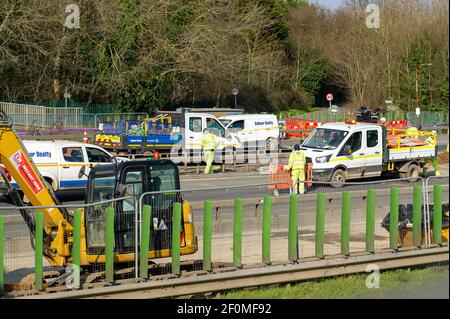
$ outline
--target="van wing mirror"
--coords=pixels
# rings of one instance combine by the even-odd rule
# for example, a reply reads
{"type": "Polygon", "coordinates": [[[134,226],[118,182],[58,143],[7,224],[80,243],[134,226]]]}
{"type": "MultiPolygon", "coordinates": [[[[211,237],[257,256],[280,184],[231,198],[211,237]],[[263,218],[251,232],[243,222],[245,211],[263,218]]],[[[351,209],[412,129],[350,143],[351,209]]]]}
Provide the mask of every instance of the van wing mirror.
{"type": "Polygon", "coordinates": [[[352,150],[350,145],[345,145],[344,147],[344,151],[345,155],[350,155],[352,154],[352,150]]]}
{"type": "Polygon", "coordinates": [[[88,175],[84,172],[86,171],[86,167],[84,166],[82,166],[79,171],[78,175],[78,179],[80,179],[84,176],[88,177],[88,175]]]}

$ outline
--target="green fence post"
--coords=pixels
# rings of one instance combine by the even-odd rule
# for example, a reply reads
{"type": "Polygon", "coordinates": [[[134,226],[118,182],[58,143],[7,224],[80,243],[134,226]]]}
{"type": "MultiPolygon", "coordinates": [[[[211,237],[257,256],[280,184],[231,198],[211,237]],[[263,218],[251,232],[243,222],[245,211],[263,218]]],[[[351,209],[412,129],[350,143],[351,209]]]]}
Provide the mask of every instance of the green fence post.
{"type": "Polygon", "coordinates": [[[73,232],[73,239],[72,254],[73,258],[72,262],[73,266],[73,287],[77,290],[80,286],[80,278],[81,256],[81,225],[82,213],[80,209],[75,209],[74,213],[73,232]]]}
{"type": "Polygon", "coordinates": [[[394,250],[398,249],[398,217],[399,195],[399,189],[395,187],[391,187],[390,200],[390,248],[394,250]]]}
{"type": "Polygon", "coordinates": [[[376,199],[376,191],[370,188],[367,192],[367,196],[366,219],[366,251],[371,253],[375,252],[374,244],[375,230],[375,221],[376,199]]]}
{"type": "Polygon", "coordinates": [[[345,190],[343,193],[342,203],[341,226],[341,254],[348,256],[349,254],[350,231],[350,225],[351,203],[351,193],[345,190]]]}
{"type": "Polygon", "coordinates": [[[140,279],[148,279],[148,252],[150,247],[151,225],[151,205],[143,205],[142,216],[142,227],[140,247],[140,279]]]}
{"type": "Polygon", "coordinates": [[[182,203],[174,203],[173,208],[172,234],[172,247],[171,251],[172,263],[172,274],[177,275],[177,276],[181,274],[180,263],[180,241],[181,225],[181,221],[182,203]]]}
{"type": "Polygon", "coordinates": [[[4,289],[4,218],[1,214],[0,217],[0,295],[3,293],[4,289]]]}
{"type": "Polygon", "coordinates": [[[242,266],[241,260],[242,254],[242,229],[243,207],[243,198],[235,198],[234,205],[234,214],[233,237],[233,265],[238,268],[242,266]]]}
{"type": "Polygon", "coordinates": [[[441,245],[442,243],[442,186],[440,185],[435,185],[433,188],[433,239],[435,244],[441,245]]]}
{"type": "Polygon", "coordinates": [[[106,229],[105,252],[105,270],[106,278],[107,282],[112,283],[114,282],[114,207],[106,207],[106,229]]]}
{"type": "Polygon", "coordinates": [[[298,259],[298,195],[291,195],[289,205],[289,214],[288,237],[288,256],[290,261],[296,262],[298,259]]]}
{"type": "Polygon", "coordinates": [[[36,214],[35,237],[35,288],[40,291],[44,290],[43,289],[43,243],[44,221],[44,217],[43,212],[39,211],[36,214]]]}
{"type": "Polygon", "coordinates": [[[271,237],[271,232],[272,210],[272,199],[269,195],[264,197],[263,216],[263,221],[262,244],[262,262],[266,264],[270,264],[270,256],[271,240],[270,235],[271,237]]]}
{"type": "Polygon", "coordinates": [[[422,188],[419,186],[414,186],[413,191],[413,244],[418,247],[422,246],[421,245],[422,240],[421,236],[422,228],[421,221],[422,223],[422,188]]]}
{"type": "Polygon", "coordinates": [[[324,258],[324,235],[325,219],[326,201],[326,197],[324,193],[318,193],[316,203],[316,227],[315,250],[315,256],[319,258],[324,258]]]}
{"type": "Polygon", "coordinates": [[[213,206],[211,201],[204,201],[204,211],[203,234],[203,270],[207,271],[211,271],[212,269],[211,257],[212,251],[212,214],[213,206]]]}

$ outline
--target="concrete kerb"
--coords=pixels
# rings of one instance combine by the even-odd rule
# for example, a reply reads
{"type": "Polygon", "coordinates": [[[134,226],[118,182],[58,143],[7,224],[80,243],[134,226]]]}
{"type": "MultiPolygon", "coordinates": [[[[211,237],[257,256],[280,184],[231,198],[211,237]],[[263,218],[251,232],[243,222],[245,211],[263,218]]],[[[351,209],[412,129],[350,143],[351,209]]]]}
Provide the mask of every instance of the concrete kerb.
{"type": "MultiPolygon", "coordinates": [[[[232,271],[208,274],[194,277],[178,278],[169,278],[165,280],[151,281],[140,283],[132,283],[125,285],[119,285],[79,291],[71,291],[22,297],[19,299],[33,299],[37,298],[44,299],[71,298],[92,298],[109,296],[115,298],[125,297],[125,294],[136,293],[130,298],[151,298],[172,297],[187,294],[192,294],[192,286],[189,291],[185,291],[190,285],[204,285],[205,292],[213,290],[222,290],[255,286],[271,283],[255,279],[272,275],[279,277],[272,283],[279,283],[326,277],[365,271],[367,263],[378,263],[381,270],[391,269],[405,266],[400,260],[405,259],[416,259],[415,265],[426,264],[433,260],[433,253],[442,256],[434,260],[439,263],[444,258],[448,263],[448,246],[433,248],[419,250],[414,248],[406,249],[401,249],[397,252],[387,251],[383,253],[358,255],[351,254],[347,259],[341,256],[334,259],[314,260],[306,262],[292,263],[254,268],[243,269],[232,271]],[[292,276],[296,274],[306,274],[312,272],[307,276],[292,276]],[[281,274],[291,274],[287,277],[279,278],[281,274]],[[244,283],[246,278],[250,278],[251,282],[244,283]],[[220,288],[215,289],[219,284],[220,288]],[[234,284],[230,285],[231,280],[234,284]]],[[[199,290],[194,293],[200,293],[204,290],[199,290]]]]}

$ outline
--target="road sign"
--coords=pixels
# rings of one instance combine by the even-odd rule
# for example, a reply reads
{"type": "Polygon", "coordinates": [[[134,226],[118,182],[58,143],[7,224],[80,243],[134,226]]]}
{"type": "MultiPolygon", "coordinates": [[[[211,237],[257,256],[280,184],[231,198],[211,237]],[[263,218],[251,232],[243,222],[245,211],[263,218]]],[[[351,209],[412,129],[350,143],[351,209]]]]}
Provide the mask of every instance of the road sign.
{"type": "Polygon", "coordinates": [[[232,90],[232,94],[236,96],[236,94],[237,96],[239,92],[238,88],[233,88],[232,90]]]}
{"type": "Polygon", "coordinates": [[[339,111],[339,107],[336,105],[332,105],[329,110],[330,110],[331,113],[338,113],[339,111]]]}
{"type": "Polygon", "coordinates": [[[327,101],[331,101],[335,98],[334,97],[332,93],[328,93],[326,96],[327,101]]]}

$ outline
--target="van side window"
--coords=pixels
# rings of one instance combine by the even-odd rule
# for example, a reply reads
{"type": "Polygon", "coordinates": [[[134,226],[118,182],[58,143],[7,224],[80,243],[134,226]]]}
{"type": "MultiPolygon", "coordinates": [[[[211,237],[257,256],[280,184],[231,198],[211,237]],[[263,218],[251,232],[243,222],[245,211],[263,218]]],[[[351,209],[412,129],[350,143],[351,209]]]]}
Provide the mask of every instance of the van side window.
{"type": "Polygon", "coordinates": [[[244,120],[240,120],[231,124],[228,128],[230,131],[231,132],[235,133],[239,132],[244,129],[244,120]]]}
{"type": "Polygon", "coordinates": [[[202,132],[202,122],[201,118],[195,117],[190,117],[189,120],[189,127],[190,131],[195,132],[202,132]]]}
{"type": "Polygon", "coordinates": [[[367,147],[372,148],[370,147],[374,147],[378,145],[378,131],[376,130],[370,130],[368,131],[367,132],[367,147]]]}
{"type": "Polygon", "coordinates": [[[108,163],[112,161],[112,158],[106,153],[96,148],[88,148],[90,147],[86,148],[86,149],[88,157],[88,162],[93,163],[108,163]]]}
{"type": "Polygon", "coordinates": [[[81,147],[66,147],[62,148],[63,157],[66,162],[84,162],[83,156],[82,149],[81,147]]]}
{"type": "Polygon", "coordinates": [[[356,132],[352,134],[345,143],[342,148],[338,155],[339,156],[345,156],[344,151],[344,150],[347,144],[348,145],[350,146],[353,153],[361,149],[362,136],[362,132],[356,132]]]}
{"type": "Polygon", "coordinates": [[[219,137],[224,137],[225,135],[225,130],[221,124],[216,120],[211,118],[207,118],[206,120],[207,126],[206,124],[207,128],[212,129],[213,132],[218,132],[215,134],[221,136],[219,137]]]}

